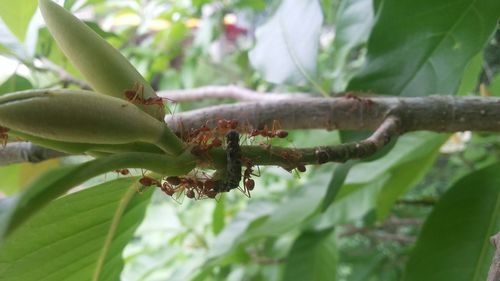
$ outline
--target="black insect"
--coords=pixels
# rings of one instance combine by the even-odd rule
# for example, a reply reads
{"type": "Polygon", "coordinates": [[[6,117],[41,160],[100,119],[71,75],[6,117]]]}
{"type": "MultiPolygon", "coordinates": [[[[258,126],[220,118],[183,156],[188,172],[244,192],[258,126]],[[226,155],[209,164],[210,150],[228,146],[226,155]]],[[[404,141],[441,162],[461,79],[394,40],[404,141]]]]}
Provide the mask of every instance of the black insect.
{"type": "Polygon", "coordinates": [[[220,192],[226,192],[232,189],[238,188],[241,177],[242,172],[241,149],[239,143],[239,133],[234,130],[230,130],[226,135],[226,145],[227,164],[226,168],[227,176],[225,180],[216,185],[215,191],[220,192]]]}

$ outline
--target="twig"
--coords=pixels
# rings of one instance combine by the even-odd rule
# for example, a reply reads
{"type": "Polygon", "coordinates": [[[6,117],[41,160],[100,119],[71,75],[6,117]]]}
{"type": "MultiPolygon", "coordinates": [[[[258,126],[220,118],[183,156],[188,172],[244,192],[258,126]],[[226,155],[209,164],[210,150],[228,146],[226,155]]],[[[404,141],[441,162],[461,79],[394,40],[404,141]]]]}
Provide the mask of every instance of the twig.
{"type": "Polygon", "coordinates": [[[374,238],[380,240],[388,240],[397,241],[403,243],[412,243],[416,241],[416,237],[404,235],[402,234],[398,234],[388,233],[384,231],[381,231],[377,229],[372,229],[365,227],[349,227],[347,230],[340,234],[340,237],[344,237],[359,234],[374,238]]]}
{"type": "Polygon", "coordinates": [[[48,159],[60,157],[66,155],[64,153],[45,148],[28,142],[17,142],[15,143],[8,143],[4,148],[0,148],[0,166],[27,162],[31,163],[35,163],[43,161],[48,159]]]}
{"type": "Polygon", "coordinates": [[[310,94],[300,93],[265,93],[254,91],[233,85],[227,86],[207,86],[193,89],[177,90],[165,90],[157,92],[157,96],[179,102],[193,101],[207,99],[233,99],[241,101],[274,101],[293,98],[303,98],[310,97],[310,94]]]}
{"type": "Polygon", "coordinates": [[[495,251],[489,271],[487,281],[500,281],[500,232],[490,238],[491,243],[492,243],[495,248],[495,251]]]}
{"type": "Polygon", "coordinates": [[[82,89],[90,90],[91,88],[88,83],[82,80],[76,78],[67,72],[61,67],[51,62],[50,60],[46,59],[41,59],[41,61],[43,65],[43,67],[37,69],[42,70],[44,70],[49,71],[57,75],[61,83],[66,84],[72,84],[76,85],[82,89]]]}
{"type": "Polygon", "coordinates": [[[413,200],[409,199],[401,199],[397,201],[397,204],[400,205],[411,205],[431,207],[435,205],[437,202],[437,200],[432,198],[426,198],[422,199],[417,199],[413,200]]]}

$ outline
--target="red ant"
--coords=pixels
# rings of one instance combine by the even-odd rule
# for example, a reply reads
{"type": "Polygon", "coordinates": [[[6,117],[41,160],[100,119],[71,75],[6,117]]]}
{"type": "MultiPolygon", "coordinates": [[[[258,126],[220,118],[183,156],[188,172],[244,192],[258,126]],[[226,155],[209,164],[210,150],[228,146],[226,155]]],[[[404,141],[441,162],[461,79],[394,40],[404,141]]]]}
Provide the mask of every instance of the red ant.
{"type": "Polygon", "coordinates": [[[165,107],[164,106],[163,100],[167,98],[158,97],[154,97],[144,98],[144,85],[143,85],[139,83],[135,83],[132,89],[124,90],[124,94],[127,100],[135,104],[150,105],[157,105],[161,108],[165,107]]]}
{"type": "Polygon", "coordinates": [[[161,188],[162,186],[161,182],[153,178],[146,176],[143,173],[143,176],[139,179],[139,183],[143,186],[146,187],[141,191],[138,190],[139,193],[141,193],[145,191],[151,186],[153,186],[153,185],[158,187],[161,188]]]}
{"type": "Polygon", "coordinates": [[[216,130],[220,135],[225,135],[228,131],[232,130],[236,130],[239,124],[238,120],[231,120],[221,119],[217,121],[217,125],[216,130]]]}
{"type": "Polygon", "coordinates": [[[248,158],[243,158],[243,161],[246,168],[244,172],[243,173],[243,188],[242,192],[249,197],[250,197],[250,191],[254,190],[255,185],[255,181],[251,178],[252,175],[257,177],[260,176],[260,170],[257,165],[258,173],[256,174],[254,173],[253,166],[254,166],[252,161],[248,158]]]}
{"type": "Polygon", "coordinates": [[[260,129],[252,129],[250,132],[250,136],[253,137],[260,135],[261,136],[271,138],[277,137],[280,138],[285,138],[288,136],[288,132],[280,129],[281,127],[278,120],[273,120],[273,122],[271,130],[268,129],[267,125],[265,125],[263,129],[259,130],[260,129]]]}
{"type": "Polygon", "coordinates": [[[124,168],[125,169],[116,169],[115,172],[119,174],[124,175],[124,176],[130,174],[130,171],[128,169],[124,168]]]}
{"type": "Polygon", "coordinates": [[[375,103],[370,99],[368,98],[362,98],[358,96],[351,92],[348,92],[343,96],[347,99],[353,99],[364,104],[365,105],[371,105],[375,103]]]}
{"type": "Polygon", "coordinates": [[[2,146],[5,147],[7,143],[8,139],[8,133],[10,129],[9,129],[5,127],[1,127],[0,125],[0,138],[2,142],[2,146]]]}

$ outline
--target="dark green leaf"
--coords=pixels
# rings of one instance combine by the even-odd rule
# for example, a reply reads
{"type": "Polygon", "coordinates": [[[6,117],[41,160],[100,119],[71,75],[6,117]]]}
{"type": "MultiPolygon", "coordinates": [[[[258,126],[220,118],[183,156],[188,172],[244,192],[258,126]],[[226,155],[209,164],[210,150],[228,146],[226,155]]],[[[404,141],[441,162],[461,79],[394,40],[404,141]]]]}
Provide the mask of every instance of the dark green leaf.
{"type": "Polygon", "coordinates": [[[381,94],[411,96],[439,94],[456,94],[461,79],[466,65],[484,46],[495,29],[499,15],[500,7],[500,1],[494,0],[462,0],[444,1],[437,3],[433,0],[414,1],[410,0],[389,0],[382,3],[377,15],[377,19],[368,42],[367,64],[361,73],[349,83],[348,89],[369,91],[381,94]]]}
{"type": "Polygon", "coordinates": [[[319,35],[323,17],[320,5],[317,0],[286,0],[281,3],[279,8],[266,24],[259,27],[256,32],[256,46],[250,51],[249,56],[251,63],[263,76],[267,80],[274,83],[279,83],[290,82],[294,84],[303,84],[307,81],[312,82],[312,78],[316,71],[316,63],[319,39],[319,35]]]}
{"type": "Polygon", "coordinates": [[[305,232],[298,237],[294,243],[291,250],[286,259],[284,275],[282,280],[290,281],[295,280],[299,281],[308,280],[312,281],[335,280],[336,278],[337,251],[335,241],[335,237],[333,234],[333,227],[319,232],[305,232]]]}
{"type": "Polygon", "coordinates": [[[32,89],[33,87],[30,81],[23,77],[16,74],[14,74],[9,78],[2,84],[0,86],[0,95],[7,93],[12,93],[12,92],[25,90],[32,89]]]}
{"type": "Polygon", "coordinates": [[[405,274],[405,281],[421,280],[432,281],[452,280],[456,281],[485,280],[489,267],[494,249],[488,239],[500,229],[500,178],[498,172],[500,168],[500,162],[485,168],[472,173],[458,181],[441,199],[436,206],[424,225],[416,246],[410,257],[405,274]]]}
{"type": "Polygon", "coordinates": [[[152,192],[141,194],[137,193],[137,178],[124,178],[96,186],[83,191],[71,194],[54,201],[19,228],[0,246],[0,280],[21,281],[42,280],[118,280],[123,266],[121,255],[123,249],[132,237],[136,228],[141,221],[143,217],[152,192]]]}

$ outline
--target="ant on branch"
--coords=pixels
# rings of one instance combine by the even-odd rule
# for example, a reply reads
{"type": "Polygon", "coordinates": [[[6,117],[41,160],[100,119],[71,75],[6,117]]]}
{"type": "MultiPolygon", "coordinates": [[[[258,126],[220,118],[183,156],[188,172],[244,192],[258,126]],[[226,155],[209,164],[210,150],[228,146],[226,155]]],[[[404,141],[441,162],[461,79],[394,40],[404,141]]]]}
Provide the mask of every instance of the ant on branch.
{"type": "Polygon", "coordinates": [[[281,126],[277,120],[273,120],[272,127],[270,131],[266,123],[263,129],[251,129],[249,133],[251,137],[259,136],[270,138],[278,137],[279,138],[285,138],[288,136],[288,132],[284,130],[281,129],[281,126]]]}
{"type": "Polygon", "coordinates": [[[243,156],[243,161],[245,166],[245,170],[243,173],[243,188],[242,192],[249,197],[250,197],[250,191],[254,190],[255,185],[255,181],[251,178],[252,174],[254,176],[260,177],[260,169],[257,165],[258,172],[259,173],[255,174],[253,169],[254,165],[251,159],[244,157],[243,156]]]}
{"type": "Polygon", "coordinates": [[[2,142],[2,146],[5,147],[7,143],[8,139],[8,132],[11,130],[5,127],[1,127],[0,125],[0,139],[2,142]]]}
{"type": "Polygon", "coordinates": [[[161,108],[165,107],[164,106],[164,101],[165,99],[169,100],[167,98],[157,97],[158,96],[146,98],[144,96],[144,85],[141,84],[136,82],[133,87],[132,89],[128,89],[124,91],[124,95],[127,100],[135,104],[150,105],[157,105],[161,108]]]}

